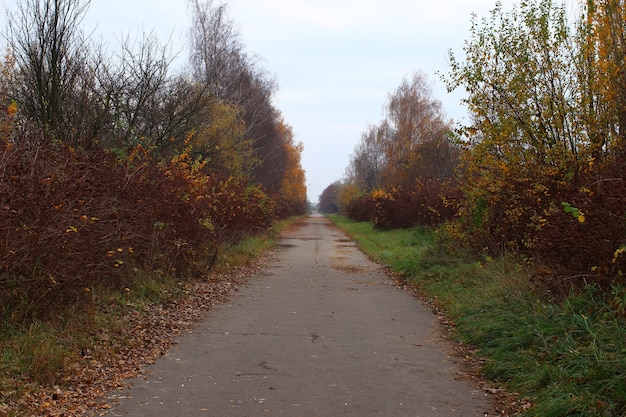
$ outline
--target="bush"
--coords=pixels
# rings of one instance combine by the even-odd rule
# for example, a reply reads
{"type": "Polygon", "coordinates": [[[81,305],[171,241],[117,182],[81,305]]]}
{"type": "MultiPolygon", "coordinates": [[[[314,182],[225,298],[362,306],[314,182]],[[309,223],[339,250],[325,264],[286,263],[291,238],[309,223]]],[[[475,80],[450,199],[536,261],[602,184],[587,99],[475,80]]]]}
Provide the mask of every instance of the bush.
{"type": "Polygon", "coordinates": [[[492,181],[485,187],[477,187],[471,184],[466,188],[460,217],[451,228],[463,243],[482,250],[486,248],[493,254],[501,254],[508,251],[518,252],[535,261],[542,271],[540,279],[554,289],[566,294],[572,285],[582,286],[592,282],[605,286],[612,283],[623,281],[624,255],[626,240],[626,168],[617,161],[608,159],[598,166],[593,164],[572,174],[537,170],[532,175],[504,169],[492,177],[492,181]]]}
{"type": "Polygon", "coordinates": [[[346,213],[347,217],[353,220],[358,221],[370,221],[373,217],[375,208],[371,194],[363,194],[351,200],[348,204],[346,209],[346,213]]]}
{"type": "Polygon", "coordinates": [[[574,283],[583,284],[593,282],[604,286],[617,282],[624,282],[626,239],[626,167],[609,162],[594,172],[587,172],[582,175],[578,186],[571,185],[562,187],[547,212],[544,225],[540,230],[532,231],[536,242],[533,255],[561,276],[559,285],[574,283]]]}
{"type": "Polygon", "coordinates": [[[137,269],[157,270],[180,277],[205,273],[221,242],[232,241],[269,227],[272,219],[272,205],[261,188],[251,185],[244,179],[224,179],[203,174],[201,161],[191,161],[184,152],[169,163],[157,163],[138,147],[123,163],[115,154],[97,149],[87,150],[71,148],[60,143],[38,144],[34,141],[24,141],[17,145],[5,145],[0,156],[0,243],[0,302],[12,320],[20,320],[22,315],[36,315],[56,308],[88,302],[93,296],[93,289],[102,286],[117,288],[129,287],[137,269]]]}
{"type": "Polygon", "coordinates": [[[441,224],[454,218],[457,213],[457,202],[460,197],[460,193],[457,187],[449,183],[445,183],[439,180],[416,181],[411,189],[406,190],[398,188],[390,192],[378,190],[369,195],[364,196],[350,204],[349,218],[359,221],[371,220],[376,228],[383,230],[412,227],[416,225],[433,226],[441,224]]]}

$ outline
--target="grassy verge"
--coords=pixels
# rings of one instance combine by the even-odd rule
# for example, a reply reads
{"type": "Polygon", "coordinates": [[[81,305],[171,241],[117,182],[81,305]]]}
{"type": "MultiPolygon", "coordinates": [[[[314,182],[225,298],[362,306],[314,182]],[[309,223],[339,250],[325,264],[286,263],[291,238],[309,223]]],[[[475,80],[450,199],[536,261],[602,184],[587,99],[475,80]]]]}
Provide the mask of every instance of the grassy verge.
{"type": "Polygon", "coordinates": [[[420,290],[446,311],[455,324],[455,337],[462,342],[475,346],[486,361],[482,370],[485,377],[502,384],[532,406],[523,412],[524,416],[560,417],[565,416],[626,416],[626,323],[622,308],[626,302],[626,292],[622,286],[604,292],[593,286],[584,292],[573,294],[558,302],[550,302],[532,281],[524,267],[511,258],[494,259],[457,248],[437,238],[434,231],[422,228],[390,231],[376,231],[369,224],[355,222],[333,215],[330,219],[356,240],[363,251],[418,286],[420,290]]]}
{"type": "MultiPolygon", "coordinates": [[[[199,295],[193,294],[194,282],[190,280],[182,281],[157,271],[136,271],[136,276],[129,280],[133,284],[121,291],[115,291],[104,288],[89,290],[94,302],[71,311],[51,312],[49,321],[20,322],[8,316],[15,312],[0,310],[4,316],[0,326],[0,417],[11,417],[27,415],[55,415],[53,408],[63,398],[70,398],[76,385],[95,384],[94,378],[107,377],[106,372],[116,372],[110,361],[127,361],[128,351],[137,348],[146,349],[146,343],[160,344],[159,335],[141,327],[152,320],[163,331],[171,331],[170,323],[165,322],[161,314],[162,306],[169,304],[184,304],[184,298],[199,295]]],[[[227,281],[230,274],[235,274],[245,266],[252,263],[275,244],[282,230],[296,223],[300,218],[293,218],[276,224],[270,231],[222,248],[212,273],[200,280],[215,281],[215,288],[207,290],[225,293],[230,284],[221,286],[220,281],[227,281]]],[[[180,319],[175,316],[173,324],[189,319],[189,312],[183,310],[180,319]]],[[[202,304],[206,306],[204,300],[218,299],[221,295],[203,294],[202,304]]],[[[65,403],[59,407],[65,407],[63,415],[74,415],[69,411],[70,405],[65,403]]]]}

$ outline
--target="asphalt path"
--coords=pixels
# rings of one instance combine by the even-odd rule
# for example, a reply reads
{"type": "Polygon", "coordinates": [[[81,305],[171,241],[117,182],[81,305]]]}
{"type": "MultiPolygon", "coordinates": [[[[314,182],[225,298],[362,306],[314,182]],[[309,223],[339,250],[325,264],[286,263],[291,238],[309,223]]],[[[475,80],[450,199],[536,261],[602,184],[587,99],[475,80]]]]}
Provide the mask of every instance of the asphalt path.
{"type": "Polygon", "coordinates": [[[491,416],[496,414],[484,392],[463,375],[454,358],[453,349],[443,338],[435,315],[419,301],[398,287],[377,265],[370,262],[349,238],[321,216],[311,216],[298,228],[285,235],[268,265],[229,301],[213,310],[165,356],[149,367],[148,376],[134,380],[131,387],[115,396],[120,403],[111,410],[111,416],[174,417],[192,416],[243,417],[269,416],[310,417],[352,416],[357,417],[491,416]]]}

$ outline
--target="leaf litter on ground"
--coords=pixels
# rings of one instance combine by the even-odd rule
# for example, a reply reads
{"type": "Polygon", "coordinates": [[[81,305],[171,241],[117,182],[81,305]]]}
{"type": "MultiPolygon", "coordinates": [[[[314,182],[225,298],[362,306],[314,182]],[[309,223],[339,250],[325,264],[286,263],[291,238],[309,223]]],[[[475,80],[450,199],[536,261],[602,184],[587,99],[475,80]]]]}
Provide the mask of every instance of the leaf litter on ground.
{"type": "MultiPolygon", "coordinates": [[[[27,380],[13,381],[22,394],[16,399],[0,405],[0,417],[28,416],[37,417],[68,417],[105,415],[115,404],[111,401],[111,393],[122,390],[129,385],[129,380],[146,373],[146,365],[153,363],[177,343],[177,338],[191,331],[195,322],[216,306],[226,301],[262,268],[267,256],[263,256],[251,264],[223,273],[213,273],[204,278],[181,283],[185,295],[165,302],[146,305],[139,310],[128,308],[122,318],[125,328],[121,334],[99,334],[96,343],[77,356],[78,360],[68,366],[64,375],[57,385],[41,386],[27,380]]],[[[0,398],[13,398],[9,393],[0,392],[0,398]]]]}

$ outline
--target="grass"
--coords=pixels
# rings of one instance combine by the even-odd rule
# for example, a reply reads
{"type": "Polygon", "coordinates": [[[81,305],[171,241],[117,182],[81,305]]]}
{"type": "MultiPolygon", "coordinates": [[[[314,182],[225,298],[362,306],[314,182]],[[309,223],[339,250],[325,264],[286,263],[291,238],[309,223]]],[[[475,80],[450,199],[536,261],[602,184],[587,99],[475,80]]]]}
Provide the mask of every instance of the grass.
{"type": "Polygon", "coordinates": [[[348,232],[350,236],[358,242],[360,248],[375,261],[392,267],[396,272],[409,277],[418,267],[424,251],[433,246],[434,242],[434,235],[427,233],[420,233],[420,229],[403,230],[399,229],[382,232],[377,232],[369,222],[355,222],[340,216],[329,216],[334,223],[348,232]]]}
{"type": "Polygon", "coordinates": [[[571,294],[558,302],[550,301],[532,280],[524,265],[511,256],[495,259],[459,248],[438,237],[437,232],[426,228],[377,232],[367,223],[353,222],[339,216],[330,216],[332,220],[356,240],[363,251],[373,259],[385,264],[418,287],[440,307],[444,309],[455,323],[455,336],[458,340],[476,347],[485,361],[482,371],[485,377],[505,386],[534,405],[522,415],[529,417],[599,416],[608,417],[626,415],[626,322],[623,312],[626,290],[620,286],[609,292],[593,287],[571,294]]]}

